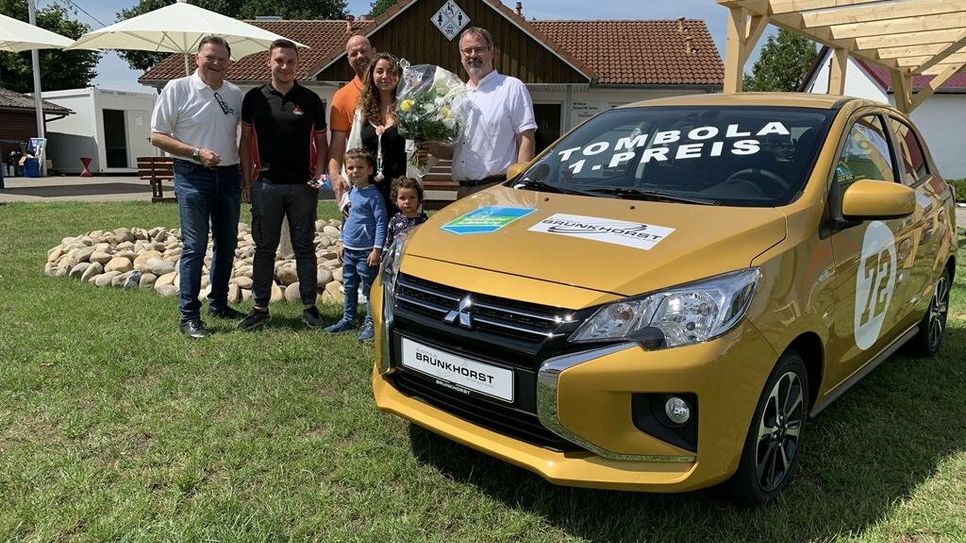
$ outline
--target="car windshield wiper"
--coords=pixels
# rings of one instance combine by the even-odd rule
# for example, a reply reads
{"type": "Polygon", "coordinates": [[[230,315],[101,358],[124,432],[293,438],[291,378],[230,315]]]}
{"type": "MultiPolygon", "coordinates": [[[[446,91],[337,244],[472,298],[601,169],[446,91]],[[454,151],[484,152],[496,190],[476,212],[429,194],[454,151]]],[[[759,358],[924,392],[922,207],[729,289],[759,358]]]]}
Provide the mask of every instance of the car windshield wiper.
{"type": "Polygon", "coordinates": [[[521,188],[553,193],[592,196],[598,196],[591,192],[582,190],[563,187],[559,185],[552,185],[542,181],[526,180],[513,185],[514,188],[521,188]]]}
{"type": "Polygon", "coordinates": [[[589,192],[611,194],[623,198],[641,200],[687,203],[701,205],[718,205],[719,201],[711,199],[706,199],[683,196],[657,191],[620,187],[605,187],[601,188],[586,189],[589,192]]]}

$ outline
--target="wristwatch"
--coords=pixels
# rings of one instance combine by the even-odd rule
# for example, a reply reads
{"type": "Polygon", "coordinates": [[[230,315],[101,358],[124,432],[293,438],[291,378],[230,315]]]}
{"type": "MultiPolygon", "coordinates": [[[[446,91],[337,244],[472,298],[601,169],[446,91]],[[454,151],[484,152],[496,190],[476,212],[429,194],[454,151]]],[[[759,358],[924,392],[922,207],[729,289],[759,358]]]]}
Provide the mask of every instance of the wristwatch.
{"type": "Polygon", "coordinates": [[[198,147],[195,147],[192,153],[192,158],[200,161],[200,150],[202,150],[198,147]]]}

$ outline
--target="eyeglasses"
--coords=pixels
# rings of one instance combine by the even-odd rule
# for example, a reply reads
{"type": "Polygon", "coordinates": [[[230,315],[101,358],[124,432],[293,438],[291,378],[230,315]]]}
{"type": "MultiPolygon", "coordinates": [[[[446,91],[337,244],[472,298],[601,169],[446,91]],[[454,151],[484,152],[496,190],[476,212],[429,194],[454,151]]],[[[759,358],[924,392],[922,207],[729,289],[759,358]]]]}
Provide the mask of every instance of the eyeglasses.
{"type": "Polygon", "coordinates": [[[461,53],[466,56],[474,55],[480,55],[489,50],[489,47],[468,47],[460,49],[461,53]]]}
{"type": "Polygon", "coordinates": [[[218,92],[214,92],[214,96],[222,110],[225,115],[234,114],[234,109],[227,104],[227,103],[221,96],[218,92]]]}

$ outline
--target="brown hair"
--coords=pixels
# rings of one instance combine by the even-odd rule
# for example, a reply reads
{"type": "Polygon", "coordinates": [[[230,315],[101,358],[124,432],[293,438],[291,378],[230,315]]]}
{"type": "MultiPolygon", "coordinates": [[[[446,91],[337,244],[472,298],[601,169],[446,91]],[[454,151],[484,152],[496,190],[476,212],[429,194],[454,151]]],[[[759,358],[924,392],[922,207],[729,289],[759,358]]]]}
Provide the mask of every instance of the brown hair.
{"type": "Polygon", "coordinates": [[[365,160],[369,166],[369,167],[374,168],[375,166],[374,161],[372,157],[364,148],[358,147],[359,148],[354,148],[347,151],[344,157],[344,162],[348,162],[350,160],[365,160]]]}
{"type": "Polygon", "coordinates": [[[224,47],[228,52],[230,58],[231,54],[231,48],[226,39],[220,36],[210,35],[204,37],[199,41],[198,48],[199,53],[203,46],[210,43],[224,47]]]}
{"type": "Polygon", "coordinates": [[[397,177],[392,183],[390,198],[391,203],[395,203],[398,196],[399,189],[411,189],[416,190],[418,202],[422,204],[424,195],[422,186],[420,184],[416,179],[408,177],[397,177]]]}
{"type": "Polygon", "coordinates": [[[297,47],[294,42],[284,38],[280,38],[273,41],[270,46],[269,51],[271,52],[278,48],[290,49],[294,51],[298,58],[298,51],[297,47]]]}
{"type": "MultiPolygon", "coordinates": [[[[363,118],[375,124],[380,125],[385,124],[386,119],[382,119],[379,92],[373,80],[373,74],[377,63],[381,60],[387,61],[390,65],[390,69],[396,79],[398,85],[402,71],[397,59],[391,54],[384,52],[378,52],[371,58],[365,73],[364,86],[360,94],[359,103],[362,109],[363,118]]],[[[395,103],[395,92],[392,92],[392,99],[395,103]]]]}
{"type": "Polygon", "coordinates": [[[483,38],[487,45],[487,49],[491,50],[494,48],[494,44],[492,36],[486,29],[479,27],[469,27],[461,32],[457,45],[462,39],[462,38],[468,34],[474,34],[478,35],[483,38]]]}

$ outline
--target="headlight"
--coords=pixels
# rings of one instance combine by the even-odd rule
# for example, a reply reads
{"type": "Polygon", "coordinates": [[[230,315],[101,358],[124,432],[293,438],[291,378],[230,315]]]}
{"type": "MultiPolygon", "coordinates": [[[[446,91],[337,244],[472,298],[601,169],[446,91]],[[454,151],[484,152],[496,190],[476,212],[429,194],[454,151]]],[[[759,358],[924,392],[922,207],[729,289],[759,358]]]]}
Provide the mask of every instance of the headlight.
{"type": "Polygon", "coordinates": [[[570,342],[586,342],[624,340],[640,341],[650,348],[670,347],[702,342],[725,334],[743,318],[751,302],[761,274],[756,267],[706,279],[665,291],[612,303],[602,307],[570,336],[570,342]]]}
{"type": "Polygon", "coordinates": [[[400,268],[403,248],[406,240],[410,232],[404,232],[398,235],[390,245],[381,263],[381,279],[386,293],[390,294],[394,293],[394,284],[400,268]]]}

